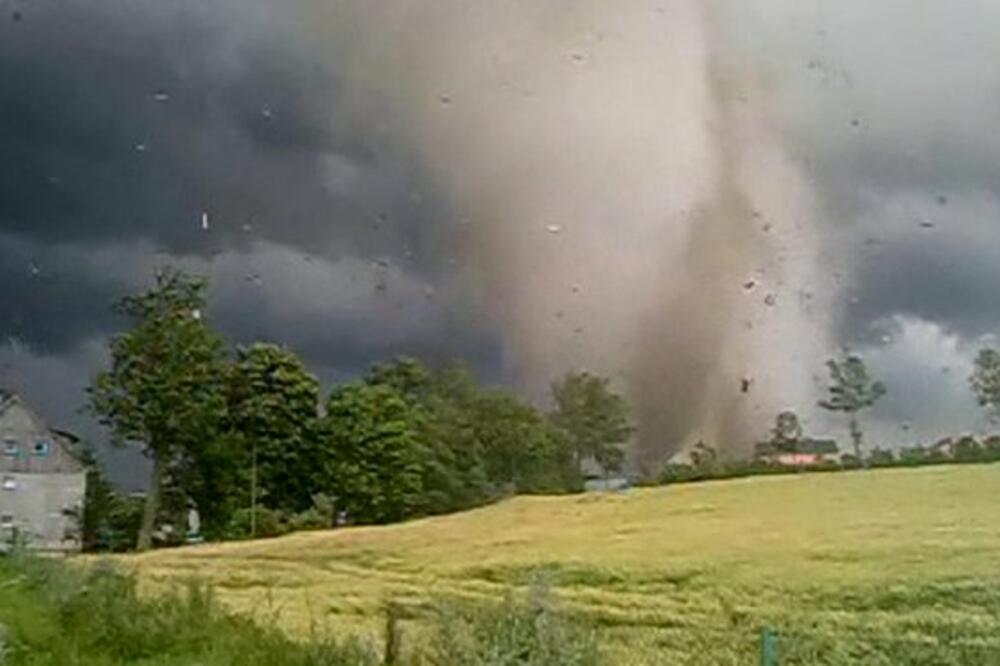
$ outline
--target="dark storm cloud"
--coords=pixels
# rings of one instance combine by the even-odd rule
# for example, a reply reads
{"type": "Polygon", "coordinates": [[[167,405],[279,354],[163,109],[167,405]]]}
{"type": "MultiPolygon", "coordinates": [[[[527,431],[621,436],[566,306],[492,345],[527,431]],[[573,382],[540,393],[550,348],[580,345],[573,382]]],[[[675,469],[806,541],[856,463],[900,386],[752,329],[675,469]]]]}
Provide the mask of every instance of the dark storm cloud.
{"type": "MultiPolygon", "coordinates": [[[[268,3],[223,0],[160,2],[41,0],[27,4],[0,1],[0,341],[0,384],[21,391],[55,422],[100,443],[104,435],[80,410],[88,381],[104,362],[103,342],[125,324],[109,308],[114,301],[147,285],[154,267],[173,262],[212,279],[211,320],[235,343],[266,338],[292,346],[324,380],[344,380],[374,360],[402,352],[434,359],[461,356],[484,369],[496,367],[496,348],[488,331],[475,324],[475,311],[457,305],[465,297],[446,283],[451,249],[445,216],[409,154],[383,136],[376,106],[363,117],[344,112],[336,64],[307,33],[313,15],[306,2],[268,3]]],[[[134,457],[102,453],[116,479],[128,485],[136,469],[134,457]]]]}
{"type": "Polygon", "coordinates": [[[99,265],[66,266],[55,249],[71,247],[76,260],[112,243],[125,263],[136,243],[159,249],[165,254],[153,258],[161,264],[172,255],[217,256],[264,240],[284,244],[315,256],[409,256],[412,271],[433,272],[434,255],[426,231],[440,215],[405,154],[384,145],[372,117],[359,127],[341,114],[332,62],[290,31],[303,3],[289,3],[282,12],[266,12],[264,6],[222,2],[121,3],[103,2],[40,2],[18,9],[20,19],[0,23],[0,228],[6,243],[0,245],[1,295],[9,312],[0,332],[24,339],[44,350],[62,348],[118,325],[108,315],[108,304],[137,279],[111,280],[99,265]]]}
{"type": "MultiPolygon", "coordinates": [[[[358,103],[357,80],[349,91],[350,49],[324,43],[345,32],[319,30],[320,3],[243,0],[34,0],[30,3],[0,0],[0,341],[1,383],[11,383],[65,425],[72,425],[83,385],[104,359],[98,349],[122,323],[110,314],[109,303],[147,283],[152,267],[172,260],[213,279],[212,320],[235,342],[266,338],[292,345],[325,377],[345,377],[375,359],[402,352],[437,358],[462,356],[494,376],[503,365],[495,328],[465,290],[459,222],[436,191],[469,183],[439,183],[432,149],[417,157],[386,127],[409,110],[383,111],[377,98],[358,103]]],[[[771,95],[791,152],[801,159],[821,206],[815,223],[827,242],[831,280],[842,282],[845,312],[836,340],[866,349],[896,383],[908,385],[907,364],[944,344],[956,368],[966,368],[978,335],[1000,330],[1000,136],[993,127],[1000,104],[1000,45],[990,32],[1000,12],[981,3],[925,5],[917,12],[910,1],[811,3],[771,0],[765,3],[718,3],[735,27],[726,45],[765,70],[766,87],[750,94],[771,95]],[[880,340],[892,328],[891,344],[880,340]]],[[[887,422],[944,390],[943,404],[965,405],[964,380],[930,384],[939,368],[921,367],[923,391],[906,393],[885,409],[887,422]]],[[[408,72],[381,71],[393,86],[417,86],[408,72]]],[[[561,243],[567,235],[542,232],[545,242],[561,243]]],[[[449,89],[451,110],[464,102],[449,89]]],[[[429,96],[436,105],[444,95],[436,87],[429,96]]],[[[575,77],[588,68],[570,61],[575,77]]],[[[483,105],[493,99],[485,79],[483,105]]],[[[531,250],[534,235],[517,240],[531,250]]]]}

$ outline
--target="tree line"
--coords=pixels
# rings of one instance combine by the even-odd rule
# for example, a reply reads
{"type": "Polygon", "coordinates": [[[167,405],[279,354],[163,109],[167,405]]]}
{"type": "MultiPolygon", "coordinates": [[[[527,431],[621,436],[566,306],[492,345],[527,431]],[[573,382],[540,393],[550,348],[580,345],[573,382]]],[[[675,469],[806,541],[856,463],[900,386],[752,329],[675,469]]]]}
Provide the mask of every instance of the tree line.
{"type": "Polygon", "coordinates": [[[621,470],[624,444],[632,432],[626,402],[610,388],[608,379],[586,372],[571,373],[551,385],[552,410],[545,412],[507,390],[479,386],[468,369],[458,363],[433,369],[409,357],[376,364],[359,378],[333,386],[324,399],[319,382],[295,353],[277,344],[256,343],[230,350],[206,315],[208,282],[170,267],[157,272],[151,289],[123,299],[115,309],[130,320],[131,328],[109,341],[110,366],[96,376],[88,390],[88,408],[109,430],[114,444],[140,444],[153,467],[141,508],[114,493],[107,483],[94,477],[84,519],[90,542],[113,528],[136,531],[136,549],[150,549],[159,525],[175,525],[173,534],[158,534],[167,541],[182,540],[189,510],[197,509],[204,538],[221,539],[273,535],[292,528],[383,523],[474,507],[510,493],[559,493],[581,489],[581,462],[588,458],[609,473],[621,470]]]}

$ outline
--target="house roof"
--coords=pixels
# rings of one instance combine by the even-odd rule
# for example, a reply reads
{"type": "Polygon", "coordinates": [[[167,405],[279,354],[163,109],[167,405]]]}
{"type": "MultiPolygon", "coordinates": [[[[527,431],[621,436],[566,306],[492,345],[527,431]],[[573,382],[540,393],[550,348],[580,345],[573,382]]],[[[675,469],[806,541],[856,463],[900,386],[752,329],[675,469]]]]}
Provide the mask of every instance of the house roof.
{"type": "Polygon", "coordinates": [[[835,441],[831,439],[822,439],[804,438],[799,440],[786,450],[780,450],[776,448],[772,442],[761,442],[756,445],[755,449],[756,455],[788,454],[803,453],[807,454],[828,455],[838,454],[839,449],[835,441]]]}
{"type": "Polygon", "coordinates": [[[79,446],[81,439],[76,435],[68,431],[51,427],[47,423],[18,393],[0,387],[0,417],[14,406],[19,406],[26,411],[53,434],[58,445],[64,449],[75,458],[81,459],[81,452],[79,446]]]}

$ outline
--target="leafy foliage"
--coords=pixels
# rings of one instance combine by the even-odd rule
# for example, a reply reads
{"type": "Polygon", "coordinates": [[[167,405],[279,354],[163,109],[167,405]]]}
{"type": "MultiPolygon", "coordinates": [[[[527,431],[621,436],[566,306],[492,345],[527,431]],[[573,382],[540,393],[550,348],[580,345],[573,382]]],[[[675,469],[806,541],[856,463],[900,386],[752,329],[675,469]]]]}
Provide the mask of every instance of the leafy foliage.
{"type": "Polygon", "coordinates": [[[336,498],[338,508],[345,511],[353,523],[383,523],[403,519],[414,514],[421,501],[422,487],[419,436],[421,430],[420,415],[390,386],[355,383],[337,387],[329,398],[325,415],[320,424],[323,451],[322,468],[323,489],[336,498]]]}
{"type": "Polygon", "coordinates": [[[970,383],[979,404],[991,411],[993,417],[1000,417],[1000,350],[989,348],[981,349],[975,360],[973,372],[970,378],[970,383]]]}
{"type": "Polygon", "coordinates": [[[819,403],[821,407],[830,411],[837,411],[850,415],[850,432],[854,448],[854,454],[857,459],[862,459],[862,433],[859,426],[857,416],[860,411],[872,407],[886,392],[885,386],[880,382],[871,379],[863,359],[854,355],[847,355],[843,360],[830,359],[827,364],[830,375],[830,383],[828,387],[828,397],[819,403]]]}
{"type": "Polygon", "coordinates": [[[140,295],[125,297],[116,308],[133,321],[133,329],[113,338],[110,344],[111,367],[97,376],[90,388],[90,407],[110,429],[115,443],[141,442],[154,464],[137,546],[141,550],[151,545],[153,527],[159,509],[161,488],[171,466],[216,438],[225,415],[224,384],[225,369],[223,340],[203,321],[207,282],[174,269],[163,269],[156,273],[154,287],[140,295]]]}
{"type": "MultiPolygon", "coordinates": [[[[227,398],[228,404],[228,426],[238,443],[243,467],[249,469],[256,459],[258,501],[273,509],[295,512],[304,511],[312,505],[314,460],[318,453],[314,436],[319,398],[319,381],[308,372],[300,359],[291,351],[276,345],[259,343],[238,349],[228,376],[227,398]]],[[[249,479],[243,479],[243,488],[250,487],[249,479]]]]}
{"type": "Polygon", "coordinates": [[[796,413],[792,411],[783,411],[776,416],[775,423],[771,430],[771,438],[770,442],[774,450],[780,452],[795,452],[798,442],[803,438],[803,431],[801,423],[796,413]]]}
{"type": "Polygon", "coordinates": [[[610,380],[584,371],[569,374],[551,386],[555,407],[551,421],[566,434],[578,461],[591,457],[607,472],[620,471],[624,458],[623,445],[632,434],[633,428],[629,420],[628,408],[624,399],[610,389],[610,380]]]}

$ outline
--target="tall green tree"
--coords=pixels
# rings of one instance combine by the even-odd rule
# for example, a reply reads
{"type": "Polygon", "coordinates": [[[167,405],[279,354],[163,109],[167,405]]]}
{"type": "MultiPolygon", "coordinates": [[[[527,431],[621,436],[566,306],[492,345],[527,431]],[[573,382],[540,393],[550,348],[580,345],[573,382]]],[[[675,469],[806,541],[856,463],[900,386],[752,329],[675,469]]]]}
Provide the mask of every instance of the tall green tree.
{"type": "Polygon", "coordinates": [[[243,475],[244,488],[249,484],[253,503],[260,502],[271,508],[291,512],[301,512],[311,507],[314,488],[315,459],[317,454],[315,431],[319,401],[319,382],[305,367],[300,358],[290,350],[274,344],[255,343],[238,349],[229,373],[227,382],[228,426],[239,447],[243,461],[242,468],[250,471],[250,479],[243,475]]]}
{"type": "Polygon", "coordinates": [[[207,282],[172,268],[157,271],[153,288],[138,295],[126,297],[115,308],[131,320],[133,328],[110,341],[110,368],[98,374],[89,389],[89,407],[111,431],[115,443],[139,442],[153,463],[136,548],[144,551],[151,546],[152,534],[159,509],[163,484],[171,464],[218,435],[225,413],[224,375],[225,371],[224,345],[220,336],[208,326],[204,318],[207,282]]]}
{"type": "Polygon", "coordinates": [[[586,458],[593,458],[606,473],[620,471],[624,458],[623,446],[635,430],[630,421],[628,406],[624,398],[611,390],[609,379],[583,371],[569,374],[553,385],[551,390],[555,408],[551,415],[553,423],[565,432],[579,462],[586,458]]]}
{"type": "Polygon", "coordinates": [[[440,369],[430,369],[417,359],[402,357],[387,363],[376,364],[365,377],[366,384],[387,386],[396,390],[419,416],[417,420],[423,492],[422,513],[435,514],[458,510],[480,504],[493,495],[494,490],[488,478],[483,459],[482,442],[478,439],[473,407],[480,392],[469,370],[461,364],[452,364],[440,369]]]}
{"type": "Polygon", "coordinates": [[[576,489],[579,485],[579,471],[573,449],[565,432],[553,425],[539,410],[507,391],[495,389],[483,392],[476,401],[473,420],[477,438],[481,443],[488,475],[495,485],[521,492],[557,492],[576,489]]]}
{"type": "Polygon", "coordinates": [[[357,382],[338,387],[331,393],[320,427],[322,451],[321,492],[336,498],[337,509],[345,511],[353,523],[384,523],[400,520],[417,514],[422,502],[422,480],[419,415],[394,388],[384,385],[373,385],[357,382]]]}
{"type": "Polygon", "coordinates": [[[973,372],[970,378],[970,382],[979,404],[988,410],[993,418],[1000,418],[1000,350],[992,348],[985,348],[980,351],[975,359],[973,372]]]}
{"type": "Polygon", "coordinates": [[[855,455],[858,461],[862,461],[862,432],[859,425],[858,416],[860,412],[873,406],[887,392],[884,384],[871,378],[863,359],[855,355],[847,355],[842,359],[831,359],[826,362],[830,377],[827,398],[819,402],[819,406],[830,411],[846,413],[849,417],[849,427],[855,455]]]}

